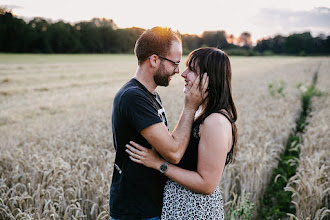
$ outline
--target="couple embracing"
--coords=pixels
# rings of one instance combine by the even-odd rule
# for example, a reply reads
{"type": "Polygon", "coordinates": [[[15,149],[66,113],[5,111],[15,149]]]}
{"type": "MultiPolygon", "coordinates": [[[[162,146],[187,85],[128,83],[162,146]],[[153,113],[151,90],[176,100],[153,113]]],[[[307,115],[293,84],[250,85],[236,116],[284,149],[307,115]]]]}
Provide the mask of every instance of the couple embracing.
{"type": "Polygon", "coordinates": [[[184,91],[185,97],[183,109],[179,120],[174,130],[170,134],[167,118],[160,97],[156,91],[157,86],[168,86],[172,77],[179,72],[179,65],[182,55],[182,44],[180,34],[168,28],[155,27],[144,32],[137,41],[134,50],[138,60],[138,66],[134,77],[119,90],[114,99],[112,117],[112,124],[113,138],[116,154],[110,194],[110,211],[111,219],[137,219],[141,220],[172,219],[224,219],[224,212],[221,194],[218,187],[224,167],[233,160],[235,146],[237,139],[237,132],[235,122],[238,117],[232,95],[231,82],[231,66],[228,56],[218,48],[200,48],[190,53],[186,62],[186,68],[181,74],[185,82],[184,91]]]}

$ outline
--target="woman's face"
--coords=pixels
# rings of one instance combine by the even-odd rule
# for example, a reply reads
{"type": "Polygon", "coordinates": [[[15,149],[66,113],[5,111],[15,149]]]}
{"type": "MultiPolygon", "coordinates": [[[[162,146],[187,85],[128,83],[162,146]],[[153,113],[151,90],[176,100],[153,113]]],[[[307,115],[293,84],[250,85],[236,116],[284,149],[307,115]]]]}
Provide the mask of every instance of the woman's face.
{"type": "Polygon", "coordinates": [[[187,67],[183,73],[181,75],[185,80],[184,93],[186,93],[191,87],[196,79],[198,75],[198,74],[194,72],[187,67]]]}

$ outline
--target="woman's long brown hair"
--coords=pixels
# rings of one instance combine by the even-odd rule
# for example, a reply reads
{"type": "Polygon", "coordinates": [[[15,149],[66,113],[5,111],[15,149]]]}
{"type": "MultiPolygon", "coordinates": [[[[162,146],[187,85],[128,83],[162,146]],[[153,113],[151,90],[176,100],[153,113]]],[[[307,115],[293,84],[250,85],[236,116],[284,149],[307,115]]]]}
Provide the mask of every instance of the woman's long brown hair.
{"type": "MultiPolygon", "coordinates": [[[[217,112],[221,110],[225,110],[230,121],[232,125],[233,143],[230,152],[228,152],[226,160],[226,164],[230,163],[233,161],[236,149],[235,148],[237,141],[237,128],[235,123],[237,119],[237,113],[234,101],[232,95],[231,79],[232,75],[231,66],[230,61],[226,53],[219,49],[210,47],[205,48],[200,48],[195,50],[190,53],[187,59],[186,64],[189,69],[196,73],[200,73],[200,78],[202,78],[203,74],[207,73],[209,77],[209,82],[208,95],[206,99],[206,107],[203,112],[196,120],[196,122],[202,121],[211,114],[217,112]]],[[[202,82],[200,82],[200,89],[202,82]]]]}

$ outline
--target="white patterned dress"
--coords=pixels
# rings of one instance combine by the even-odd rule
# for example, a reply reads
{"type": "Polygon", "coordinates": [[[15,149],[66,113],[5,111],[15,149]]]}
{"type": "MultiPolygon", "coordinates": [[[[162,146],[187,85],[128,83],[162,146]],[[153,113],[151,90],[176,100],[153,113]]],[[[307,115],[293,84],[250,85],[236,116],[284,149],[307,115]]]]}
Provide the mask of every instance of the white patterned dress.
{"type": "Polygon", "coordinates": [[[211,195],[207,195],[195,193],[179,185],[171,180],[168,180],[164,188],[163,205],[161,219],[164,220],[177,220],[196,219],[201,220],[205,219],[209,220],[220,220],[224,219],[224,213],[222,197],[218,186],[215,191],[211,195]]]}

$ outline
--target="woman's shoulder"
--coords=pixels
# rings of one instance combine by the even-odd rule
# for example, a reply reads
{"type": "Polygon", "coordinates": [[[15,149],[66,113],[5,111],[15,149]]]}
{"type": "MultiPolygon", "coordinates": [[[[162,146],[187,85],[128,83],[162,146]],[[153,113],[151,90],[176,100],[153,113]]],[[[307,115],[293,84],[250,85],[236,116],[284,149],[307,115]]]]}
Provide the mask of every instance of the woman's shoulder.
{"type": "Polygon", "coordinates": [[[215,112],[210,114],[210,115],[206,117],[203,123],[203,125],[208,126],[227,126],[229,125],[231,128],[231,123],[228,116],[228,115],[229,114],[224,111],[218,111],[220,112],[215,112]]]}
{"type": "Polygon", "coordinates": [[[200,137],[210,141],[216,142],[216,146],[220,146],[224,148],[227,152],[231,149],[229,148],[231,141],[232,129],[232,125],[230,121],[224,115],[217,112],[209,115],[200,126],[200,137]],[[218,145],[220,144],[218,143],[224,143],[222,144],[218,145]],[[227,143],[228,140],[228,145],[227,143]]]}
{"type": "Polygon", "coordinates": [[[216,113],[211,113],[209,116],[208,115],[200,126],[200,133],[204,132],[208,132],[211,130],[215,130],[213,129],[224,131],[231,131],[232,127],[231,123],[228,118],[224,115],[218,112],[214,112],[216,113]]]}

